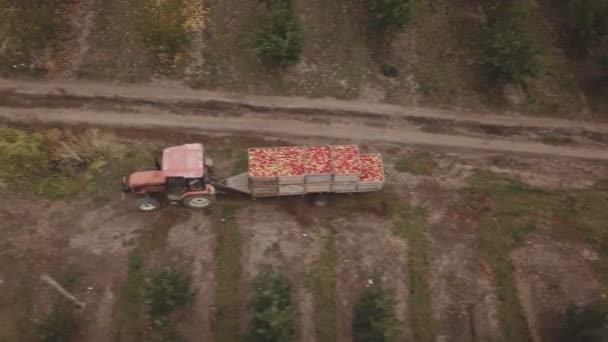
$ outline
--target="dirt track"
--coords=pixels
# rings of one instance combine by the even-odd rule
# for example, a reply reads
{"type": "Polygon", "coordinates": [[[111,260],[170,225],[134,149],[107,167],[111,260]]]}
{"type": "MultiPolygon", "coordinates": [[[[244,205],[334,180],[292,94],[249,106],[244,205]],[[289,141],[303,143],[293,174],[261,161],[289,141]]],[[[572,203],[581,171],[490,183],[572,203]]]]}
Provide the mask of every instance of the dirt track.
{"type": "Polygon", "coordinates": [[[552,145],[526,140],[505,139],[499,134],[483,134],[471,135],[448,132],[430,133],[412,124],[393,124],[395,117],[406,116],[438,120],[439,125],[452,126],[454,122],[463,121],[494,125],[499,128],[510,127],[515,130],[532,127],[567,130],[572,137],[583,130],[603,139],[608,135],[608,124],[542,118],[457,115],[440,111],[415,108],[406,108],[388,105],[327,100],[243,96],[238,98],[221,94],[188,89],[146,85],[130,86],[96,83],[76,83],[72,82],[40,83],[0,80],[0,91],[27,96],[43,96],[43,101],[39,103],[40,97],[26,106],[13,106],[9,103],[0,108],[0,118],[15,122],[65,123],[79,125],[83,124],[126,127],[149,127],[185,130],[191,133],[204,132],[235,132],[278,136],[334,138],[355,141],[378,141],[395,143],[481,150],[600,160],[608,160],[608,150],[591,146],[552,145]],[[186,114],[167,109],[173,101],[220,101],[222,105],[214,110],[200,109],[186,114]],[[97,108],[87,105],[102,97],[106,103],[115,99],[118,103],[126,98],[139,101],[139,107],[122,110],[107,107],[97,108]],[[77,106],[48,105],[48,100],[61,101],[66,97],[79,101],[77,106]],[[314,121],[304,113],[308,110],[314,113],[324,112],[324,120],[314,121]],[[332,110],[340,111],[340,116],[332,117],[332,110]],[[290,115],[289,110],[298,110],[299,115],[290,115]],[[366,115],[366,120],[361,120],[361,115],[366,115]]]}
{"type": "Polygon", "coordinates": [[[52,94],[67,94],[82,97],[106,97],[136,99],[151,101],[190,101],[223,103],[263,110],[276,110],[308,112],[320,111],[331,112],[345,112],[354,115],[369,115],[387,117],[405,117],[465,121],[472,121],[482,124],[492,124],[511,127],[527,126],[551,128],[584,129],[600,132],[608,133],[608,124],[594,121],[570,120],[547,117],[533,117],[514,114],[506,115],[449,111],[435,108],[407,107],[382,103],[357,101],[338,100],[330,98],[314,98],[249,95],[192,89],[175,82],[154,83],[144,84],[106,83],[79,81],[38,81],[34,82],[30,81],[9,80],[0,78],[0,91],[12,90],[18,93],[43,95],[52,94]]]}

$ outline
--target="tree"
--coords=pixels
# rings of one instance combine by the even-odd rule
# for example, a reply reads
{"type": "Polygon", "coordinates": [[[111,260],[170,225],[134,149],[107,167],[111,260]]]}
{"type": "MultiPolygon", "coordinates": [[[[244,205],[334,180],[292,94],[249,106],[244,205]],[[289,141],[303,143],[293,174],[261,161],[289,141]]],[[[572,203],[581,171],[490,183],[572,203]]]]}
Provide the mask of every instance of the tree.
{"type": "Polygon", "coordinates": [[[383,288],[381,281],[381,277],[375,276],[372,283],[354,305],[353,328],[353,338],[355,342],[378,342],[389,341],[399,333],[399,322],[395,317],[395,309],[396,301],[394,293],[383,288]]]}
{"type": "Polygon", "coordinates": [[[291,287],[288,280],[280,273],[276,272],[266,272],[258,275],[254,283],[254,293],[252,302],[253,316],[251,323],[251,329],[248,340],[252,342],[290,342],[296,340],[295,322],[296,314],[296,309],[291,298],[291,287]]]}
{"type": "Polygon", "coordinates": [[[570,0],[568,4],[571,25],[574,32],[578,39],[588,48],[594,44],[608,38],[608,0],[570,0]]]}
{"type": "Polygon", "coordinates": [[[525,24],[529,21],[529,8],[512,4],[504,5],[498,5],[493,3],[485,7],[488,19],[486,25],[481,34],[481,43],[482,57],[481,64],[487,78],[496,84],[515,83],[522,83],[525,77],[535,76],[540,71],[536,56],[538,52],[525,24]]]}
{"type": "Polygon", "coordinates": [[[254,31],[250,40],[254,50],[264,63],[270,66],[282,66],[295,63],[299,61],[303,46],[303,39],[301,27],[293,11],[293,6],[290,0],[276,0],[268,3],[269,13],[263,15],[260,21],[260,28],[254,31]]]}

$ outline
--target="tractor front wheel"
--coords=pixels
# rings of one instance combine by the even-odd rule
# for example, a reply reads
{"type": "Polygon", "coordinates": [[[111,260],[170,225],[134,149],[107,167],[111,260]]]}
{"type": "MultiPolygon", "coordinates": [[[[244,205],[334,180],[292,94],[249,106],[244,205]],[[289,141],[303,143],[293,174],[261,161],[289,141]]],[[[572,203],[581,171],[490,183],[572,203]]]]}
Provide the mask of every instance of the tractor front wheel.
{"type": "Polygon", "coordinates": [[[185,206],[190,208],[197,209],[202,209],[211,207],[213,203],[213,196],[205,195],[192,195],[190,196],[186,196],[182,201],[185,206]]]}
{"type": "Polygon", "coordinates": [[[145,197],[137,199],[136,203],[139,210],[144,211],[153,211],[160,208],[160,204],[159,201],[153,198],[149,197],[145,197]]]}

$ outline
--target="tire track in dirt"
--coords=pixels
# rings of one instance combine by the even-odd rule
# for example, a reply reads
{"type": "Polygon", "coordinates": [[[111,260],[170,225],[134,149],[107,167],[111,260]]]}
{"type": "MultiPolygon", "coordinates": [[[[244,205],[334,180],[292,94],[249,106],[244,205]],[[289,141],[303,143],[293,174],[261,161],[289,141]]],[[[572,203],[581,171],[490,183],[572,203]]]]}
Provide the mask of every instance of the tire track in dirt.
{"type": "Polygon", "coordinates": [[[462,218],[460,214],[450,209],[459,200],[456,194],[444,190],[434,178],[451,177],[440,173],[449,171],[436,170],[435,176],[416,176],[400,174],[396,177],[401,184],[405,184],[413,205],[425,208],[428,212],[429,236],[431,243],[430,258],[431,262],[430,277],[431,299],[433,317],[438,324],[436,342],[497,341],[501,340],[497,293],[491,278],[483,270],[477,251],[477,239],[474,229],[474,222],[467,218],[462,218]]]}
{"type": "Polygon", "coordinates": [[[114,306],[115,297],[113,292],[111,286],[104,286],[100,300],[97,304],[97,311],[95,314],[94,322],[95,332],[85,334],[86,338],[91,338],[90,342],[107,342],[112,340],[113,324],[112,317],[114,306]]]}
{"type": "Polygon", "coordinates": [[[71,60],[70,67],[67,71],[66,77],[73,77],[80,68],[90,48],[89,39],[94,23],[94,18],[95,14],[94,9],[98,0],[86,0],[84,5],[81,29],[77,41],[77,47],[76,52],[72,55],[74,56],[71,60]]]}
{"type": "Polygon", "coordinates": [[[395,316],[400,321],[403,332],[400,340],[411,340],[411,331],[408,324],[408,304],[409,292],[407,268],[407,243],[403,240],[392,236],[387,222],[377,218],[361,215],[355,215],[349,219],[339,219],[332,224],[336,229],[337,268],[338,324],[337,330],[338,341],[346,342],[353,340],[352,320],[354,304],[362,293],[372,276],[377,272],[381,273],[387,287],[395,291],[396,301],[395,316]]]}
{"type": "Polygon", "coordinates": [[[121,113],[106,111],[77,110],[65,109],[49,109],[42,112],[38,109],[21,109],[1,107],[0,117],[10,121],[26,123],[30,122],[98,125],[105,126],[140,127],[158,127],[185,130],[191,133],[210,132],[236,132],[252,134],[264,134],[278,136],[335,138],[353,141],[379,141],[408,144],[491,151],[598,160],[608,160],[608,150],[547,145],[539,143],[501,140],[442,134],[432,134],[403,128],[397,129],[372,127],[346,124],[318,124],[296,120],[260,118],[254,116],[230,117],[179,115],[163,112],[133,113],[121,113]]]}
{"type": "MultiPolygon", "coordinates": [[[[293,293],[293,302],[298,306],[298,328],[299,340],[307,342],[315,340],[314,308],[312,295],[305,285],[305,281],[307,266],[315,259],[316,253],[314,246],[321,236],[316,226],[304,227],[296,221],[295,217],[287,213],[283,208],[269,204],[254,203],[239,212],[237,221],[244,237],[243,263],[244,303],[249,303],[252,295],[251,283],[257,274],[265,270],[274,268],[284,273],[291,282],[293,293]]],[[[241,332],[246,334],[251,315],[247,306],[243,306],[241,325],[241,332]]]]}

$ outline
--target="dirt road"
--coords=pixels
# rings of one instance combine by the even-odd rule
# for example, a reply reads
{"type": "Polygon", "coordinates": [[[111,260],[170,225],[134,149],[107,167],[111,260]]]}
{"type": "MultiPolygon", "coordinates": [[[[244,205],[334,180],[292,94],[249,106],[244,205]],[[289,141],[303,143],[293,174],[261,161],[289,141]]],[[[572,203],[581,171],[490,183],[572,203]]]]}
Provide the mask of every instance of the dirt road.
{"type": "Polygon", "coordinates": [[[534,117],[515,114],[505,115],[449,111],[435,108],[409,107],[373,102],[338,100],[331,98],[314,98],[250,95],[193,89],[176,82],[160,82],[143,84],[105,83],[82,81],[24,81],[4,79],[0,78],[0,92],[9,90],[24,94],[68,94],[73,96],[94,98],[98,97],[136,99],[147,101],[159,101],[170,102],[185,101],[212,102],[229,104],[267,111],[272,110],[311,112],[319,111],[349,113],[354,116],[363,115],[390,117],[405,117],[476,122],[482,124],[516,127],[524,126],[533,127],[579,129],[608,133],[608,123],[579,120],[575,121],[549,117],[534,117]]]}
{"type": "Polygon", "coordinates": [[[608,160],[608,150],[604,149],[546,145],[541,143],[511,141],[495,139],[490,140],[464,136],[426,133],[414,130],[395,129],[333,123],[327,124],[285,119],[258,118],[253,115],[246,115],[239,117],[219,117],[196,115],[180,115],[164,112],[131,113],[107,111],[98,111],[66,109],[10,108],[0,108],[0,118],[23,123],[31,122],[50,123],[83,124],[124,127],[143,127],[177,129],[191,133],[214,132],[238,132],[276,136],[337,138],[352,141],[379,141],[395,143],[484,150],[503,152],[536,154],[554,156],[601,160],[608,160]]]}
{"type": "Polygon", "coordinates": [[[458,121],[474,122],[480,125],[492,125],[492,130],[508,128],[512,131],[525,130],[534,127],[541,129],[557,129],[568,132],[568,139],[591,131],[597,141],[608,141],[608,128],[607,124],[541,118],[458,115],[428,109],[406,108],[389,105],[314,99],[247,96],[236,98],[223,94],[180,88],[150,85],[137,85],[129,86],[106,83],[77,83],[73,82],[35,83],[0,79],[0,91],[5,91],[4,99],[14,95],[31,96],[27,105],[3,102],[0,107],[0,118],[10,121],[24,123],[35,121],[54,124],[60,123],[80,125],[85,124],[107,126],[164,128],[191,132],[236,132],[283,137],[320,137],[362,142],[367,141],[379,141],[392,143],[436,146],[444,148],[459,148],[599,160],[608,160],[608,149],[590,145],[553,145],[531,141],[523,134],[521,139],[506,139],[502,133],[470,133],[458,128],[458,121]],[[394,118],[408,115],[434,120],[432,128],[443,126],[454,128],[450,130],[422,129],[411,122],[404,123],[394,118]],[[198,104],[195,111],[182,111],[170,101],[190,101],[190,106],[201,101],[220,101],[213,110],[198,104]],[[128,107],[114,108],[113,103],[125,104],[125,98],[129,98],[128,107]],[[103,107],[90,105],[101,98],[105,101],[103,107]],[[324,112],[320,120],[311,119],[313,113],[324,112]],[[332,116],[332,108],[341,113],[332,116]],[[297,114],[289,113],[297,108],[297,114]]]}

